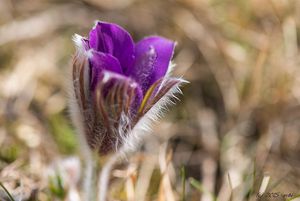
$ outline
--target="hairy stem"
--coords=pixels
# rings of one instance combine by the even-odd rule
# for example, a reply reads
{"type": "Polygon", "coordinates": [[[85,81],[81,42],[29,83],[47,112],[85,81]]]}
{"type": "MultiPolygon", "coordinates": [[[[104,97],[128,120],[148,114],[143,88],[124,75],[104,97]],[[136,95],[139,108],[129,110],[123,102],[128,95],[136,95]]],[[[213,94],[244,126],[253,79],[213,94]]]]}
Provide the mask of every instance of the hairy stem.
{"type": "Polygon", "coordinates": [[[84,168],[84,173],[83,171],[84,176],[83,183],[83,196],[84,200],[88,201],[93,200],[94,196],[93,186],[93,176],[95,169],[95,165],[94,154],[88,145],[84,135],[83,133],[80,133],[78,137],[79,139],[81,152],[83,157],[85,167],[84,168]]]}
{"type": "Polygon", "coordinates": [[[92,155],[91,151],[89,154],[90,155],[86,155],[85,160],[86,162],[85,167],[83,188],[84,192],[84,200],[92,200],[93,196],[93,189],[92,191],[93,185],[93,176],[95,165],[92,155]]]}
{"type": "Polygon", "coordinates": [[[120,152],[117,152],[105,163],[99,176],[98,185],[98,201],[106,201],[106,197],[108,185],[109,183],[110,173],[112,169],[116,163],[117,162],[122,158],[120,152]]]}

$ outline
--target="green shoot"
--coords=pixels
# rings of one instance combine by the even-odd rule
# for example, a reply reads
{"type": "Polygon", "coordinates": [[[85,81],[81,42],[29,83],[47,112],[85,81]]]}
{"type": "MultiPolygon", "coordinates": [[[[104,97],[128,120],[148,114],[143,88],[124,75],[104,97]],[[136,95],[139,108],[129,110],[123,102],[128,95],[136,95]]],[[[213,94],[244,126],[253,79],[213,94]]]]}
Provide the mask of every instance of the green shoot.
{"type": "Polygon", "coordinates": [[[212,200],[217,201],[216,195],[215,197],[213,194],[213,193],[208,191],[200,182],[193,178],[189,178],[189,181],[192,186],[200,192],[204,194],[208,194],[212,199],[212,200]]]}
{"type": "Polygon", "coordinates": [[[186,195],[185,191],[186,185],[185,187],[186,179],[186,175],[184,165],[181,169],[181,173],[182,185],[182,199],[180,200],[185,201],[186,200],[185,197],[185,193],[186,195]]]}

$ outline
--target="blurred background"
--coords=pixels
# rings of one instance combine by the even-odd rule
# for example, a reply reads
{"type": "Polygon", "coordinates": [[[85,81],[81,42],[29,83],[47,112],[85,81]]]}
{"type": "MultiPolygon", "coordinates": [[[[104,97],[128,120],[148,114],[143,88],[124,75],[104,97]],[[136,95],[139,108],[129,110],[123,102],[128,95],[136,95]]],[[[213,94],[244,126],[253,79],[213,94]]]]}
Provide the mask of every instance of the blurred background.
{"type": "MultiPolygon", "coordinates": [[[[173,75],[182,76],[191,82],[182,88],[184,95],[179,95],[180,100],[154,128],[153,133],[146,141],[138,152],[116,166],[112,172],[109,190],[109,200],[148,201],[175,201],[284,200],[299,200],[300,186],[300,75],[299,63],[300,1],[294,0],[109,0],[0,0],[0,185],[0,200],[9,200],[8,192],[17,199],[28,200],[73,200],[68,195],[75,195],[81,192],[82,181],[80,155],[74,129],[70,122],[67,106],[68,82],[68,74],[70,70],[70,60],[75,50],[72,40],[74,32],[86,37],[95,20],[114,22],[128,29],[136,42],[147,35],[158,34],[177,41],[174,61],[177,65],[173,75]],[[49,176],[50,170],[62,173],[49,176]]],[[[101,158],[100,165],[107,159],[101,158]]]]}

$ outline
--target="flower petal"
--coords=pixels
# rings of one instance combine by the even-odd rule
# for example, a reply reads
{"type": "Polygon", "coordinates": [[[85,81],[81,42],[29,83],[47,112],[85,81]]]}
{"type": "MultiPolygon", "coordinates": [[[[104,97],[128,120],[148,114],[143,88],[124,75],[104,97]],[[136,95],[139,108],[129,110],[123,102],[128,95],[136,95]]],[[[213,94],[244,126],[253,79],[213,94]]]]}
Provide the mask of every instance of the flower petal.
{"type": "Polygon", "coordinates": [[[159,79],[163,77],[166,73],[170,62],[173,55],[175,43],[173,41],[157,36],[151,36],[153,37],[148,37],[142,40],[136,44],[135,51],[135,55],[136,61],[134,67],[130,73],[131,76],[135,79],[142,85],[143,90],[144,94],[150,86],[159,79]]]}
{"type": "Polygon", "coordinates": [[[94,28],[90,31],[89,38],[89,43],[90,47],[100,52],[107,53],[112,55],[118,59],[124,71],[132,66],[134,61],[134,43],[129,33],[121,27],[115,24],[111,23],[101,22],[97,22],[94,28]]]}
{"type": "Polygon", "coordinates": [[[92,70],[91,71],[92,74],[91,79],[91,87],[92,91],[96,86],[100,78],[100,73],[104,70],[105,70],[121,74],[123,72],[119,62],[116,58],[108,54],[103,53],[94,51],[91,51],[91,55],[89,59],[90,65],[92,70]]]}

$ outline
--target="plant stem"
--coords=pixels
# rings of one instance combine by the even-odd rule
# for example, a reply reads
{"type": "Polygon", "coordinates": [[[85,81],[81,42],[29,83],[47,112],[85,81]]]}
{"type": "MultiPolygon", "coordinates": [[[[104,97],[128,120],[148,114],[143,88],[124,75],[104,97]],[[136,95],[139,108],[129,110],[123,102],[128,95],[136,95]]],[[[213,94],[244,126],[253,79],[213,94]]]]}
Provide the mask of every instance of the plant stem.
{"type": "Polygon", "coordinates": [[[94,195],[93,186],[93,176],[95,169],[95,165],[94,154],[90,148],[86,140],[83,132],[80,132],[78,136],[79,139],[81,152],[82,154],[85,167],[84,171],[83,188],[83,197],[85,201],[90,201],[94,199],[93,197],[94,195]]]}
{"type": "Polygon", "coordinates": [[[92,200],[93,194],[93,189],[92,191],[93,185],[92,186],[93,180],[93,176],[95,165],[95,163],[94,163],[91,151],[90,152],[87,156],[86,154],[85,161],[86,163],[84,175],[84,200],[92,200]]]}
{"type": "Polygon", "coordinates": [[[104,165],[101,172],[99,176],[98,191],[98,201],[106,201],[106,197],[108,185],[109,183],[110,173],[112,169],[116,163],[117,161],[121,159],[121,155],[120,152],[117,152],[111,157],[109,159],[104,165]]]}

